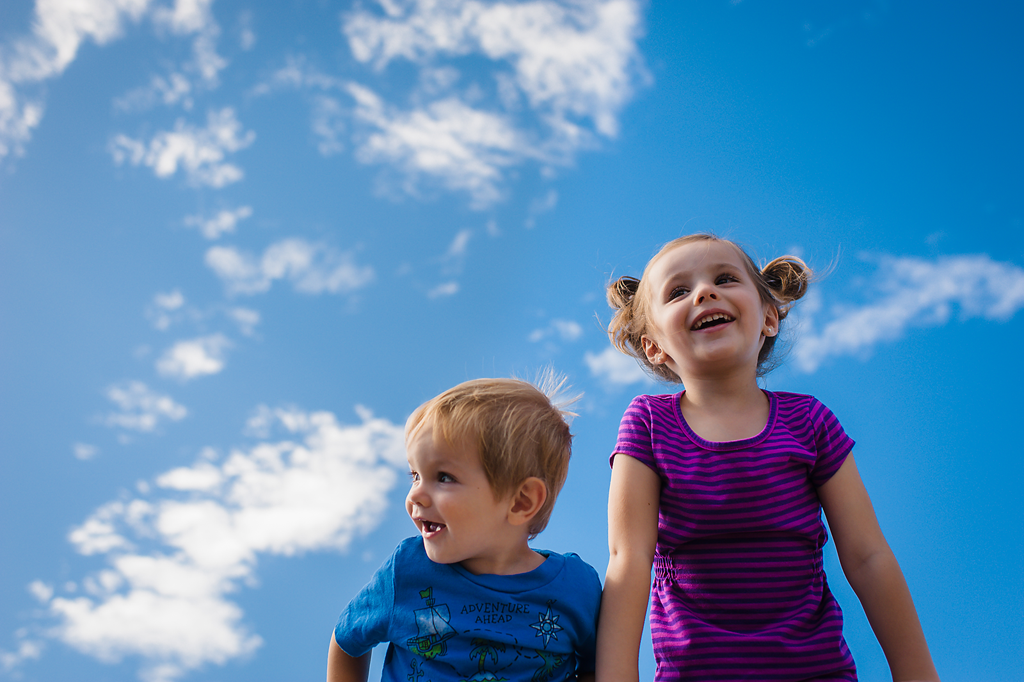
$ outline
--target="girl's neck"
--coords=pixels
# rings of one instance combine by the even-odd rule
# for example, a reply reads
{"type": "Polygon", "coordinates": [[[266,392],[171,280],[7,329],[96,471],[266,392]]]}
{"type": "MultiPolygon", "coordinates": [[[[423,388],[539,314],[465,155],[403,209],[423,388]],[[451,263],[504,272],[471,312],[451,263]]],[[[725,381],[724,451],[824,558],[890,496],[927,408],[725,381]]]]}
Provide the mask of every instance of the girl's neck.
{"type": "Polygon", "coordinates": [[[708,378],[690,377],[685,384],[685,391],[680,402],[680,408],[687,423],[696,434],[707,441],[724,442],[742,440],[756,436],[764,429],[770,414],[770,401],[757,384],[756,377],[745,372],[734,376],[708,378]]]}

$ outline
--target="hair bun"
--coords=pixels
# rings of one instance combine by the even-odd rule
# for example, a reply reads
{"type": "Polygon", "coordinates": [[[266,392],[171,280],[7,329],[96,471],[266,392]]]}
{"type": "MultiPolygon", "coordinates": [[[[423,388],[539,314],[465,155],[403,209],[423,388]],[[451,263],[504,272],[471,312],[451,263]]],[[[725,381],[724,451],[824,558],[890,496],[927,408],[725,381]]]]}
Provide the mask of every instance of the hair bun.
{"type": "Polygon", "coordinates": [[[641,280],[631,276],[622,276],[616,280],[608,287],[607,294],[608,302],[613,308],[618,309],[630,304],[637,292],[641,280]]]}

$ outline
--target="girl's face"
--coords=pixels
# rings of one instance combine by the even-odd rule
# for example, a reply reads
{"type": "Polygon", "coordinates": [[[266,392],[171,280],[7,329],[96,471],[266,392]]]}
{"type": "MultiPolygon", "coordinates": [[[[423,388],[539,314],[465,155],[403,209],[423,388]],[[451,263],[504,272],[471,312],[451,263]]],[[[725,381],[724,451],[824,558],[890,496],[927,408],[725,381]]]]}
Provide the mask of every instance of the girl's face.
{"type": "Polygon", "coordinates": [[[765,336],[774,336],[780,327],[776,306],[765,306],[737,248],[729,242],[701,241],[683,244],[662,255],[651,267],[645,277],[648,290],[651,331],[642,337],[645,353],[652,364],[665,364],[677,374],[685,385],[688,377],[696,377],[749,367],[752,377],[756,376],[757,358],[765,336]]]}

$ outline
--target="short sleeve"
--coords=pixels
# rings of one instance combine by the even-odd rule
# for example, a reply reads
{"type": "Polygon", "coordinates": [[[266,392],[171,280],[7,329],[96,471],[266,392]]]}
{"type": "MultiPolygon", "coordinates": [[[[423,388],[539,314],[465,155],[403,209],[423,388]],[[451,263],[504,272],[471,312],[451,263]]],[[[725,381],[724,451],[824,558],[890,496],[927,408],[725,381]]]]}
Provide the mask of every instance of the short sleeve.
{"type": "Polygon", "coordinates": [[[657,472],[652,441],[653,425],[653,413],[648,395],[640,395],[634,398],[625,412],[620,423],[616,445],[610,458],[610,466],[614,466],[614,458],[616,454],[624,454],[637,459],[653,470],[657,472]]]}
{"type": "Polygon", "coordinates": [[[816,399],[811,399],[809,418],[814,430],[814,444],[816,452],[815,464],[811,472],[811,481],[815,487],[819,487],[828,481],[840,468],[854,446],[854,440],[847,435],[836,417],[830,410],[816,399]]]}
{"type": "Polygon", "coordinates": [[[575,647],[577,659],[576,674],[593,673],[596,669],[596,653],[598,618],[602,594],[602,586],[596,570],[577,555],[569,553],[565,555],[568,565],[572,567],[572,579],[575,595],[573,599],[578,609],[579,622],[576,628],[577,640],[575,647]]]}
{"type": "Polygon", "coordinates": [[[368,652],[378,643],[389,641],[389,631],[395,598],[394,569],[396,552],[375,573],[371,579],[349,603],[340,615],[334,634],[335,640],[342,649],[351,656],[358,657],[368,652]]]}

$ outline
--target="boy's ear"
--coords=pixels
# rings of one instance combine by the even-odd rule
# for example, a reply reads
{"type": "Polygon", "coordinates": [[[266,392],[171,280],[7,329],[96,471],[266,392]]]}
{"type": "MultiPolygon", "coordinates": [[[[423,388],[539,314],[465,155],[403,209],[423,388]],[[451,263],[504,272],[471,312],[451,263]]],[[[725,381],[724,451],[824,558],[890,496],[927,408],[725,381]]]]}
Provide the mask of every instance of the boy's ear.
{"type": "Polygon", "coordinates": [[[548,494],[546,486],[542,480],[536,477],[530,477],[523,481],[513,495],[508,517],[509,521],[512,525],[523,525],[529,523],[544,505],[548,494]]]}

